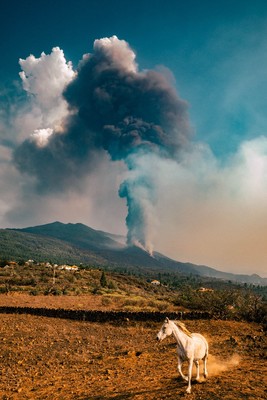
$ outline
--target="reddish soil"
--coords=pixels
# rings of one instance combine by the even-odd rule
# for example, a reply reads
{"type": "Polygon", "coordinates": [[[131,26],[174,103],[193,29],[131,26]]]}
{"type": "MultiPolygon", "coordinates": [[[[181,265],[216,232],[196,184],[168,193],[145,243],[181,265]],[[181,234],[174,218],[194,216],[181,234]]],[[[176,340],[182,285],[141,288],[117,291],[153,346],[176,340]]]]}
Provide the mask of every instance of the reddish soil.
{"type": "Polygon", "coordinates": [[[93,295],[89,295],[57,296],[47,296],[43,295],[33,296],[26,293],[12,292],[8,294],[0,294],[0,306],[5,306],[38,307],[54,308],[73,309],[85,309],[106,310],[110,309],[110,306],[106,306],[102,304],[102,296],[93,295]]]}
{"type": "MultiPolygon", "coordinates": [[[[0,400],[41,400],[45,399],[54,400],[153,400],[173,399],[184,398],[190,400],[238,400],[243,399],[258,400],[267,398],[266,334],[262,330],[260,325],[229,321],[184,321],[191,331],[202,333],[208,339],[210,346],[210,355],[208,364],[209,378],[200,384],[195,382],[192,387],[192,394],[185,394],[186,383],[178,378],[175,341],[172,337],[158,344],[155,339],[161,324],[145,322],[146,323],[126,322],[122,325],[92,323],[23,315],[11,315],[1,314],[0,335],[1,350],[0,355],[0,400]]],[[[39,299],[38,307],[43,307],[44,303],[39,299]]],[[[76,304],[83,301],[76,296],[76,304]]]]}

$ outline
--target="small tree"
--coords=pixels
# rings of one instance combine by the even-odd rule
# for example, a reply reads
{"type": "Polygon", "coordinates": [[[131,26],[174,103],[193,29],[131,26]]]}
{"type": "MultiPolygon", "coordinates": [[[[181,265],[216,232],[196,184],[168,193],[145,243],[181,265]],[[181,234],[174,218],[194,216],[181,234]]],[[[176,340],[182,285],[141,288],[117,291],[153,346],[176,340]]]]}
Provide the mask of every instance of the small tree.
{"type": "Polygon", "coordinates": [[[106,287],[107,285],[107,281],[106,276],[104,271],[103,271],[101,276],[100,279],[100,283],[101,287],[106,287]]]}

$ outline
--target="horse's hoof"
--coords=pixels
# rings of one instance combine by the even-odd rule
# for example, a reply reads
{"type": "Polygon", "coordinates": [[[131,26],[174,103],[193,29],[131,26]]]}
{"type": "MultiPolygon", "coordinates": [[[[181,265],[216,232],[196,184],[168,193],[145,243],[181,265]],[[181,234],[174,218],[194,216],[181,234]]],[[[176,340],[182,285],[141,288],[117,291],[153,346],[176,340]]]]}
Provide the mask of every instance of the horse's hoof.
{"type": "Polygon", "coordinates": [[[188,388],[186,391],[186,393],[190,394],[191,392],[191,388],[188,388]]]}

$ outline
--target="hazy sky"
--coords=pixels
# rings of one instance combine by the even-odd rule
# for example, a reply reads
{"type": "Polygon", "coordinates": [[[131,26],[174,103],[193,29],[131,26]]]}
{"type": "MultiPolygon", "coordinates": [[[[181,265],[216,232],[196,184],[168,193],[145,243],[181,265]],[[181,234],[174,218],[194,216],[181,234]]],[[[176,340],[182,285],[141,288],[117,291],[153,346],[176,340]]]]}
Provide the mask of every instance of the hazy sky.
{"type": "Polygon", "coordinates": [[[80,0],[72,3],[61,0],[0,1],[0,59],[0,227],[23,227],[48,223],[57,220],[64,222],[81,222],[94,228],[128,235],[129,242],[138,241],[149,250],[153,248],[177,260],[207,265],[229,272],[267,275],[267,3],[263,0],[233,1],[117,0],[110,1],[80,0]]]}

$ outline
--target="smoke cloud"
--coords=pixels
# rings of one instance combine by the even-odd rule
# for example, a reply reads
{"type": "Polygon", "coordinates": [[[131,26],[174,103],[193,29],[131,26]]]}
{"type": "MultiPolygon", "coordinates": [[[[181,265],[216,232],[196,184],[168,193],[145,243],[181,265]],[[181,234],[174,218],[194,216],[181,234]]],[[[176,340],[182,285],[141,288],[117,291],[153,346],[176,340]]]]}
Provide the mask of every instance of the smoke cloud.
{"type": "Polygon", "coordinates": [[[123,161],[128,169],[128,175],[120,186],[119,195],[126,200],[128,211],[126,222],[128,230],[128,244],[137,244],[152,252],[151,230],[156,221],[154,209],[157,199],[156,186],[153,178],[154,174],[150,167],[143,168],[149,158],[178,160],[180,152],[187,147],[190,134],[186,102],[181,100],[164,75],[154,71],[139,71],[135,59],[135,54],[126,42],[115,36],[94,41],[94,53],[84,55],[75,74],[70,64],[66,64],[63,53],[59,48],[54,48],[50,56],[42,54],[40,59],[36,59],[32,56],[19,62],[24,70],[21,74],[25,90],[36,96],[40,106],[45,112],[46,117],[38,129],[16,149],[14,156],[17,167],[23,172],[35,177],[37,190],[42,193],[60,191],[71,186],[79,186],[81,180],[93,171],[107,151],[112,161],[123,161]],[[59,85],[49,98],[48,71],[59,81],[59,85]],[[56,116],[50,109],[51,104],[56,106],[56,116]],[[55,58],[59,71],[55,70],[55,58]],[[40,82],[34,78],[37,73],[40,82]]]}

